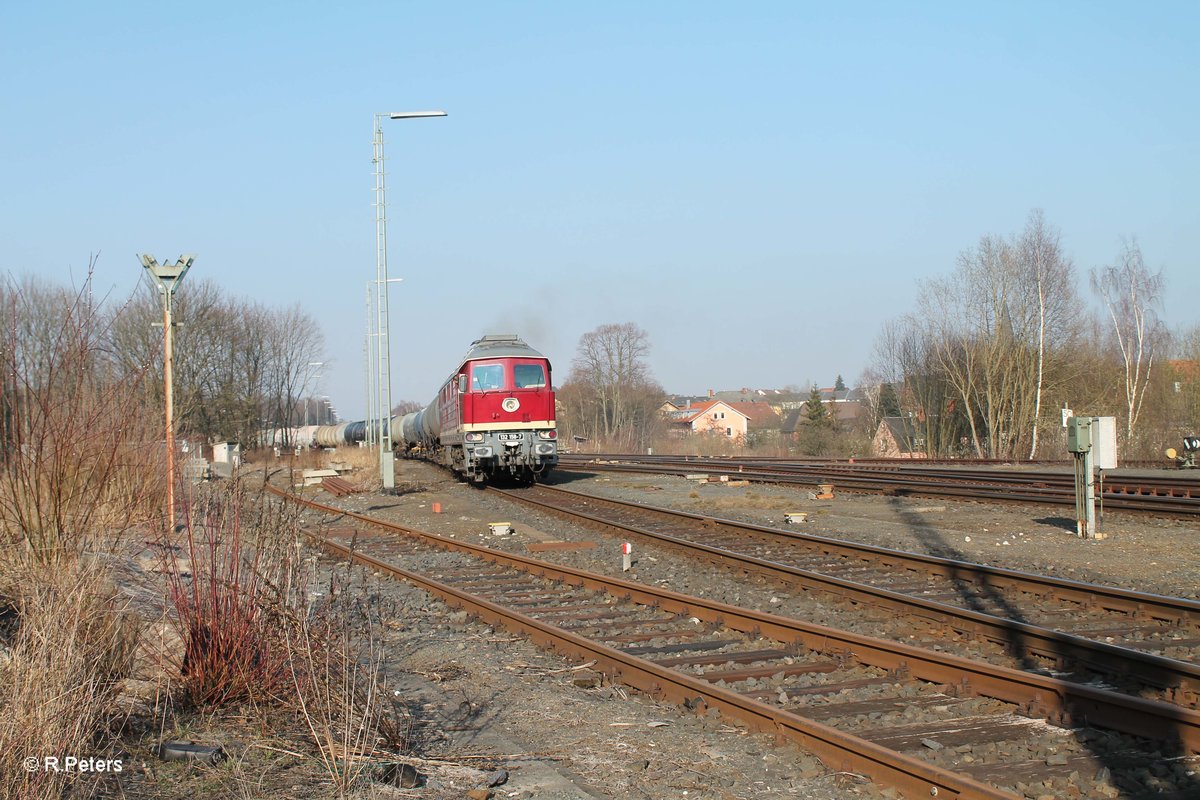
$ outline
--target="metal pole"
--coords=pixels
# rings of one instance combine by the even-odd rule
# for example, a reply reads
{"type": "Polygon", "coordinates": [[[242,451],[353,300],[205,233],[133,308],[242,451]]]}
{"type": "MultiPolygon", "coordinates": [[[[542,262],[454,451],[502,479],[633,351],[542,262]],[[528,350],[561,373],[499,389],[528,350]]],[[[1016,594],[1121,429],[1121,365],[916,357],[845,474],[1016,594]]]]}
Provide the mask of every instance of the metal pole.
{"type": "Polygon", "coordinates": [[[392,404],[390,377],[390,351],[387,258],[385,173],[384,166],[385,159],[382,121],[384,117],[395,119],[409,119],[447,116],[444,111],[420,111],[383,114],[378,112],[374,117],[374,151],[376,207],[377,281],[376,294],[377,300],[379,372],[380,384],[379,401],[382,416],[380,442],[380,467],[384,491],[393,489],[395,484],[392,445],[391,412],[392,404]]]}
{"type": "Polygon", "coordinates": [[[173,529],[175,524],[175,479],[174,456],[173,411],[173,333],[172,329],[173,311],[173,290],[160,288],[163,298],[164,322],[164,362],[165,408],[166,472],[167,506],[167,522],[168,530],[173,529]]]}
{"type": "Polygon", "coordinates": [[[366,415],[365,413],[366,426],[364,433],[364,441],[367,447],[372,447],[374,440],[372,429],[374,425],[373,421],[371,367],[372,363],[372,352],[370,347],[371,339],[371,318],[370,283],[368,282],[366,292],[366,329],[364,337],[364,366],[366,415]]]}
{"type": "Polygon", "coordinates": [[[163,307],[164,349],[165,442],[166,446],[166,477],[167,525],[172,530],[175,525],[175,467],[173,413],[173,295],[194,261],[194,256],[181,256],[175,264],[159,264],[152,255],[145,254],[140,257],[143,265],[154,281],[159,291],[163,307]]]}
{"type": "Polygon", "coordinates": [[[375,114],[374,146],[377,265],[376,291],[378,371],[379,391],[377,397],[381,417],[380,446],[380,471],[384,490],[394,489],[394,469],[392,456],[390,372],[390,342],[388,333],[387,272],[386,197],[384,163],[385,157],[382,124],[383,114],[375,114]]]}
{"type": "Polygon", "coordinates": [[[1084,466],[1086,473],[1086,538],[1096,538],[1096,489],[1093,450],[1089,449],[1084,455],[1084,466]]]}

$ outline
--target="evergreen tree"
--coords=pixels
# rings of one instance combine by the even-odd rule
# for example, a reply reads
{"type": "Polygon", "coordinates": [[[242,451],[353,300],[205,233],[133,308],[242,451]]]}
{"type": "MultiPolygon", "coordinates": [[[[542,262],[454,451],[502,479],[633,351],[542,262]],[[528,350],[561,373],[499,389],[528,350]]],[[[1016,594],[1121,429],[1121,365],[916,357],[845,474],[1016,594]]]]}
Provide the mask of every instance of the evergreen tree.
{"type": "Polygon", "coordinates": [[[835,382],[834,389],[837,391],[845,391],[847,388],[842,376],[838,374],[835,382]]]}
{"type": "Polygon", "coordinates": [[[881,417],[890,417],[901,416],[901,410],[898,396],[892,383],[881,383],[878,403],[879,409],[879,413],[881,417]]]}
{"type": "Polygon", "coordinates": [[[832,422],[829,411],[822,401],[820,391],[815,385],[811,390],[805,406],[805,417],[811,425],[822,427],[829,427],[832,422]]]}

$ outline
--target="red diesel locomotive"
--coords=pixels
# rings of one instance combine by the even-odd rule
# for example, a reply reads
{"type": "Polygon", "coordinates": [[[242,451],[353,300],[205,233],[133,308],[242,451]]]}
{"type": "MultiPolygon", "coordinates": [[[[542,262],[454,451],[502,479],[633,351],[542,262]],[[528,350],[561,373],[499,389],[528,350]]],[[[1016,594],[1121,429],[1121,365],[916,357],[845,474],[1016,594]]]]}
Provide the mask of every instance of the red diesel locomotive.
{"type": "Polygon", "coordinates": [[[434,401],[420,411],[404,415],[393,425],[397,446],[425,452],[455,472],[479,483],[500,475],[528,483],[547,473],[557,463],[555,403],[549,360],[515,335],[487,335],[473,343],[456,371],[445,382],[434,401]]]}

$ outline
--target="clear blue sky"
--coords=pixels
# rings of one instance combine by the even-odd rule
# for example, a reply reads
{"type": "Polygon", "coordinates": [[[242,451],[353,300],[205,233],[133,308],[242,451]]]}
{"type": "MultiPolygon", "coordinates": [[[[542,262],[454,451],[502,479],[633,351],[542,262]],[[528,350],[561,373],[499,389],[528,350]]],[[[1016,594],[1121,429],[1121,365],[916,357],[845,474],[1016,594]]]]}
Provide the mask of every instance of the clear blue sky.
{"type": "Polygon", "coordinates": [[[650,334],[652,371],[671,392],[832,382],[839,372],[852,384],[867,364],[879,323],[913,308],[917,279],[952,270],[956,254],[987,233],[1016,233],[1033,207],[1043,208],[1081,271],[1114,260],[1122,235],[1138,235],[1148,264],[1167,271],[1169,325],[1195,325],[1200,287],[1200,63],[1198,3],[641,3],[44,3],[4,3],[0,20],[0,270],[70,280],[99,251],[98,287],[128,295],[142,272],[134,254],[199,254],[189,279],[207,275],[235,295],[282,305],[300,301],[320,322],[330,345],[321,385],[345,418],[362,418],[364,289],[374,274],[371,138],[373,112],[445,108],[448,119],[387,122],[391,272],[406,279],[393,293],[394,398],[427,401],[472,339],[483,332],[518,332],[553,359],[563,380],[580,334],[609,322],[635,322],[650,334]]]}

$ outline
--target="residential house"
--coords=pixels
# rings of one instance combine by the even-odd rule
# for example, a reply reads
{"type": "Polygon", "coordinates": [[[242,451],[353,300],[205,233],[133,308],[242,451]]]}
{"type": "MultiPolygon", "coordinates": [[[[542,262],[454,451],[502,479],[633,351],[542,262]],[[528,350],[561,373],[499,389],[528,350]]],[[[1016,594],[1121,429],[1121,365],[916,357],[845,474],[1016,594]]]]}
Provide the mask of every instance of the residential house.
{"type": "Polygon", "coordinates": [[[667,414],[666,418],[673,430],[688,433],[705,433],[718,434],[733,440],[744,441],[748,428],[749,416],[723,401],[711,401],[695,406],[687,407],[667,414]]]}
{"type": "Polygon", "coordinates": [[[923,459],[928,457],[924,433],[917,425],[916,421],[908,417],[885,417],[880,423],[873,440],[873,452],[876,457],[895,458],[923,459]]]}
{"type": "Polygon", "coordinates": [[[727,403],[728,406],[747,417],[747,434],[761,441],[778,435],[782,424],[782,419],[769,403],[761,401],[743,402],[727,403]]]}

